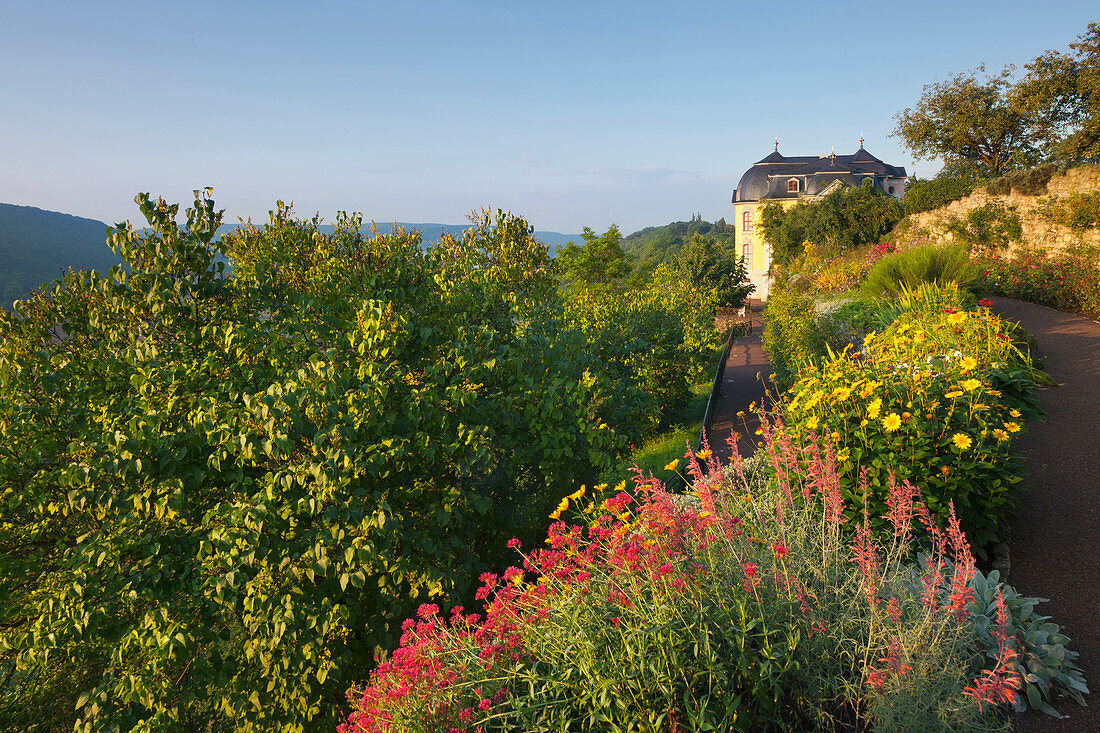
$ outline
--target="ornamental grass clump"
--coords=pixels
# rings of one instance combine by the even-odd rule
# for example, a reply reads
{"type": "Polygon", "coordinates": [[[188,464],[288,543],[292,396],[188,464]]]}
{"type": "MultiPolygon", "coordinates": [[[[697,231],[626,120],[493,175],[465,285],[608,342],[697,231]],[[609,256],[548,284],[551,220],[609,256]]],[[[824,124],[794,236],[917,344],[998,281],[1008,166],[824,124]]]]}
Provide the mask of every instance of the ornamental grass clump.
{"type": "Polygon", "coordinates": [[[974,625],[974,558],[951,505],[940,525],[910,482],[889,482],[886,507],[887,533],[871,534],[869,513],[852,521],[829,443],[812,443],[814,460],[795,469],[780,460],[782,434],[765,428],[764,442],[772,459],[763,479],[749,475],[736,453],[732,470],[722,471],[711,456],[703,466],[687,455],[694,502],[675,502],[658,480],[638,474],[633,488],[580,490],[562,500],[544,546],[521,553],[522,564],[482,577],[483,615],[456,608],[447,620],[431,605],[407,622],[401,648],[378,667],[365,687],[348,692],[355,709],[340,732],[425,731],[700,731],[1004,730],[1004,707],[1016,700],[1023,681],[1016,664],[1019,654],[998,587],[994,589],[995,620],[974,625]],[[915,561],[917,536],[928,538],[923,554],[915,561]]]}
{"type": "Polygon", "coordinates": [[[835,448],[841,487],[852,519],[867,505],[872,531],[880,531],[891,480],[908,480],[920,486],[926,503],[939,522],[945,521],[951,499],[963,527],[980,550],[995,542],[1011,510],[1022,471],[1010,448],[1023,431],[1025,421],[1036,418],[1038,409],[1032,394],[1038,380],[1046,379],[1014,343],[1008,326],[983,306],[973,311],[921,307],[919,294],[910,294],[908,305],[883,332],[867,334],[861,352],[848,349],[821,364],[805,363],[794,386],[785,394],[777,420],[783,437],[774,443],[783,449],[777,458],[788,470],[808,460],[804,449],[824,438],[835,448]]]}

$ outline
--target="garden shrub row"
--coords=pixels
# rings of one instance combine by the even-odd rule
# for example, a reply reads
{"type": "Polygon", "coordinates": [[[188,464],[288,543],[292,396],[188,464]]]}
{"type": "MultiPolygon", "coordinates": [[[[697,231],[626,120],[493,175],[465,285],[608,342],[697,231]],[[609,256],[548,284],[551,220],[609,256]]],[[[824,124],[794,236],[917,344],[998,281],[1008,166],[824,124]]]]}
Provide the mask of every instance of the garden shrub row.
{"type": "Polygon", "coordinates": [[[906,215],[910,215],[936,209],[968,195],[973,191],[977,183],[971,179],[952,177],[946,177],[919,181],[911,183],[906,188],[903,203],[906,215]]]}

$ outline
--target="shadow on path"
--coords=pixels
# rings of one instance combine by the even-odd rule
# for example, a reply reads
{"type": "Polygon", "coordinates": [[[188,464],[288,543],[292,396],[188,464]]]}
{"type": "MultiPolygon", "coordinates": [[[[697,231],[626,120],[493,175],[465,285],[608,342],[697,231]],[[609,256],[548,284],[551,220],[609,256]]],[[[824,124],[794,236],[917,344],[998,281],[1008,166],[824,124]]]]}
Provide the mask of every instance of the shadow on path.
{"type": "MultiPolygon", "coordinates": [[[[1039,391],[1037,395],[1046,419],[1031,425],[1019,445],[1029,491],[1020,499],[1012,530],[1010,583],[1026,595],[1051,599],[1037,610],[1053,619],[1072,640],[1069,648],[1081,653],[1077,662],[1084,672],[1090,688],[1095,690],[1100,682],[1100,466],[1100,322],[1044,307],[995,297],[993,311],[1002,318],[1019,323],[1036,338],[1039,353],[1045,357],[1044,370],[1062,386],[1039,391]]],[[[1069,718],[1057,720],[1033,711],[1014,718],[1013,730],[1032,732],[1100,731],[1100,702],[1091,699],[1088,709],[1064,699],[1055,701],[1055,707],[1069,718]]]]}

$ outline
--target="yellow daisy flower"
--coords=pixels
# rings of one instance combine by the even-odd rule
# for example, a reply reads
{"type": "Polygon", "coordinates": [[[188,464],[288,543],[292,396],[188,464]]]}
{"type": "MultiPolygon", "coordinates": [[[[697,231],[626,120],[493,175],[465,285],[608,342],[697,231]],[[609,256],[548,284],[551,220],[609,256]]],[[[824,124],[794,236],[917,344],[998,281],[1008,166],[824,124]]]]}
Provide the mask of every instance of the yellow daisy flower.
{"type": "Polygon", "coordinates": [[[664,470],[669,471],[673,471],[678,467],[679,461],[678,459],[674,459],[664,466],[664,470]]]}
{"type": "Polygon", "coordinates": [[[711,455],[711,451],[708,449],[704,449],[696,452],[695,455],[696,457],[702,460],[706,459],[711,455]]]}
{"type": "Polygon", "coordinates": [[[869,403],[867,410],[868,417],[871,419],[875,419],[879,416],[881,408],[881,398],[876,398],[869,403]]]}
{"type": "Polygon", "coordinates": [[[891,413],[882,420],[883,427],[886,431],[891,432],[895,431],[901,426],[901,417],[896,413],[891,413]]]}
{"type": "Polygon", "coordinates": [[[976,379],[971,378],[963,381],[960,386],[961,386],[967,391],[973,391],[981,386],[981,381],[976,379]]]}
{"type": "Polygon", "coordinates": [[[992,433],[996,439],[1000,442],[1007,441],[1009,437],[1008,433],[1003,430],[998,428],[993,430],[992,433]]]}
{"type": "Polygon", "coordinates": [[[565,497],[560,503],[556,509],[549,516],[549,518],[556,520],[560,518],[561,514],[568,509],[569,503],[569,498],[565,497]]]}
{"type": "Polygon", "coordinates": [[[1022,415],[1021,414],[1018,410],[1014,409],[1013,408],[1010,412],[1010,416],[1014,418],[1018,418],[1022,415]]]}
{"type": "Polygon", "coordinates": [[[1014,433],[1019,431],[1021,429],[1018,423],[1014,422],[1008,422],[1004,424],[1004,428],[1010,433],[1014,433]]]}
{"type": "Polygon", "coordinates": [[[961,369],[965,372],[969,371],[973,369],[977,366],[977,362],[974,358],[970,356],[966,356],[961,360],[960,365],[961,369]]]}
{"type": "Polygon", "coordinates": [[[961,324],[965,321],[967,317],[966,313],[960,311],[948,315],[947,322],[952,325],[957,325],[961,324]]]}
{"type": "Polygon", "coordinates": [[[971,446],[972,442],[971,438],[967,435],[962,433],[957,433],[952,436],[952,441],[955,446],[961,450],[965,450],[971,446]]]}
{"type": "Polygon", "coordinates": [[[958,397],[962,395],[962,392],[955,390],[956,391],[947,392],[944,397],[948,399],[953,399],[958,397]]]}
{"type": "Polygon", "coordinates": [[[818,416],[810,416],[805,422],[806,428],[809,430],[816,430],[818,426],[818,416]]]}

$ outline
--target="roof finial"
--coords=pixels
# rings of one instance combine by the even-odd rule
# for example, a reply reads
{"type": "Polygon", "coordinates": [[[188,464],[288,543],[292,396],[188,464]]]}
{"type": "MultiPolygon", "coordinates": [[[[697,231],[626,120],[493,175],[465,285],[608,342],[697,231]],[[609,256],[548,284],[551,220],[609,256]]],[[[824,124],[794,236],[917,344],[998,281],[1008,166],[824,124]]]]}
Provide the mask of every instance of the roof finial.
{"type": "Polygon", "coordinates": [[[863,149],[864,145],[864,137],[862,132],[861,132],[859,140],[860,145],[860,149],[863,149]]]}
{"type": "Polygon", "coordinates": [[[778,146],[779,142],[778,137],[777,135],[775,138],[774,145],[774,149],[776,153],[778,150],[778,146]]]}

